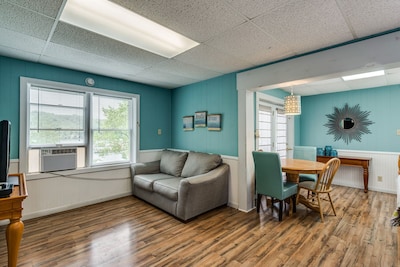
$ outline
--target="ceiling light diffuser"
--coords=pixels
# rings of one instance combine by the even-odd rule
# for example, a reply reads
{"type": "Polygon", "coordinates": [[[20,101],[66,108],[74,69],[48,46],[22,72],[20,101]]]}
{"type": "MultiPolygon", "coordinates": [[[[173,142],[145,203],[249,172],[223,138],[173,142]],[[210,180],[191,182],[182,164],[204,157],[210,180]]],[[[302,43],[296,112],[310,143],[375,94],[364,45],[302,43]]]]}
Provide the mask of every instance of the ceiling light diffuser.
{"type": "Polygon", "coordinates": [[[363,73],[352,75],[346,76],[342,76],[342,78],[344,81],[348,81],[353,80],[367,78],[373,77],[382,76],[385,74],[384,70],[378,70],[380,71],[375,71],[371,72],[363,73]]]}
{"type": "Polygon", "coordinates": [[[106,0],[68,0],[61,15],[60,20],[67,23],[99,34],[128,44],[167,58],[171,58],[198,45],[198,43],[184,36],[116,4],[106,0]]]}

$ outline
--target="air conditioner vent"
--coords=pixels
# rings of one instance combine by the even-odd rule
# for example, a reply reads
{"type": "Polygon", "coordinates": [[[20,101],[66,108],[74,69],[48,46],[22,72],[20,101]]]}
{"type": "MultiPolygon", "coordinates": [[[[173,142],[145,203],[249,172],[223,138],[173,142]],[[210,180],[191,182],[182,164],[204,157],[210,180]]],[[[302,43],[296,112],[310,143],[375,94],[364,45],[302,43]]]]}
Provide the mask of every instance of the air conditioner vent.
{"type": "Polygon", "coordinates": [[[41,151],[42,155],[49,155],[64,154],[77,153],[77,148],[54,148],[50,149],[42,149],[41,151]]]}
{"type": "Polygon", "coordinates": [[[77,147],[69,148],[60,148],[45,148],[41,149],[40,155],[41,161],[41,172],[59,171],[63,170],[76,169],[77,165],[77,147]]]}

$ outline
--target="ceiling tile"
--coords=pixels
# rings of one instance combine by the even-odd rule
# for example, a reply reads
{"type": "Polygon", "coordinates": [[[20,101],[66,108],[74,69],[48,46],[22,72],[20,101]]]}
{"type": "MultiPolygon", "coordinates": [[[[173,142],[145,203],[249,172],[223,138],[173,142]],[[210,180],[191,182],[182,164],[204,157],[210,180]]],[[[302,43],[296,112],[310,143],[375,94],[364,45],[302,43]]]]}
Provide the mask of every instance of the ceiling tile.
{"type": "Polygon", "coordinates": [[[279,41],[286,44],[292,50],[299,54],[341,43],[353,39],[352,35],[335,1],[324,1],[322,6],[320,1],[294,0],[287,4],[279,7],[272,12],[268,12],[254,19],[254,23],[258,25],[266,32],[273,36],[279,41]]]}
{"type": "Polygon", "coordinates": [[[163,85],[160,87],[168,87],[172,86],[172,88],[174,88],[189,84],[196,82],[200,81],[199,80],[181,76],[179,75],[164,72],[153,69],[145,69],[136,75],[142,78],[147,78],[154,81],[154,82],[158,82],[163,85]]]}
{"type": "Polygon", "coordinates": [[[204,0],[200,1],[196,0],[166,0],[114,0],[112,1],[134,11],[139,14],[190,38],[198,42],[203,42],[231,28],[244,22],[245,20],[221,1],[209,0],[204,0]]]}
{"type": "Polygon", "coordinates": [[[161,71],[167,73],[173,74],[190,78],[196,80],[196,81],[209,79],[218,76],[222,75],[222,73],[218,72],[212,71],[182,62],[178,61],[174,59],[169,59],[171,60],[164,61],[158,64],[153,67],[155,70],[161,71]]]}
{"type": "Polygon", "coordinates": [[[240,13],[250,19],[254,18],[264,13],[269,12],[273,12],[273,10],[290,2],[290,0],[271,1],[259,0],[246,1],[240,0],[224,0],[234,8],[240,11],[240,13]]]}
{"type": "Polygon", "coordinates": [[[227,54],[216,49],[205,45],[201,45],[194,48],[186,52],[175,57],[176,60],[189,64],[192,64],[199,67],[222,73],[228,73],[247,68],[254,67],[251,63],[244,61],[227,54]]]}
{"type": "Polygon", "coordinates": [[[337,0],[338,4],[349,22],[355,33],[357,38],[368,36],[373,32],[378,33],[397,28],[400,26],[400,1],[396,0],[337,0]]]}
{"type": "Polygon", "coordinates": [[[28,0],[30,1],[24,0],[7,0],[7,2],[20,6],[33,11],[50,17],[54,19],[56,18],[59,11],[62,5],[63,1],[64,0],[28,0]]]}
{"type": "Polygon", "coordinates": [[[260,28],[255,26],[252,22],[247,22],[226,32],[211,40],[204,44],[214,47],[219,50],[235,56],[243,60],[250,62],[254,65],[260,65],[264,63],[273,61],[293,55],[285,44],[281,43],[261,30],[260,28]]]}
{"type": "Polygon", "coordinates": [[[10,30],[38,38],[43,40],[47,40],[52,27],[54,23],[54,20],[50,18],[28,10],[24,8],[18,7],[9,3],[5,2],[0,4],[0,27],[6,29],[10,30]]]}
{"type": "Polygon", "coordinates": [[[126,63],[108,58],[74,49],[64,46],[50,43],[46,52],[41,60],[42,63],[47,63],[51,62],[52,66],[59,58],[62,65],[68,64],[68,66],[76,65],[75,69],[95,73],[102,68],[110,70],[107,76],[116,77],[116,75],[110,73],[117,73],[134,75],[143,70],[144,69],[135,65],[126,63]],[[96,72],[93,72],[94,69],[96,72]]]}

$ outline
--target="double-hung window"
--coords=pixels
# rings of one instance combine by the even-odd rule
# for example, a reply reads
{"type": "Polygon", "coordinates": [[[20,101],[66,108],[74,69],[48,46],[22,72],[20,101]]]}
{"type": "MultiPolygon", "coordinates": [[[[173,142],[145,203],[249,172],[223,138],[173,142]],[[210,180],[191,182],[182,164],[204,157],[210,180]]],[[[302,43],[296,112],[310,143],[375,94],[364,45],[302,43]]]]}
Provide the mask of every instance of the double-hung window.
{"type": "Polygon", "coordinates": [[[86,144],[85,131],[85,108],[86,94],[81,92],[73,92],[62,90],[58,90],[35,86],[31,85],[29,89],[29,133],[28,138],[30,147],[47,147],[65,145],[83,146],[86,144]]]}
{"type": "Polygon", "coordinates": [[[93,165],[116,162],[129,162],[131,158],[132,128],[132,112],[128,112],[132,109],[132,100],[118,97],[98,95],[94,94],[91,99],[92,104],[91,113],[91,125],[90,129],[91,133],[92,161],[93,165]]]}
{"type": "Polygon", "coordinates": [[[20,142],[20,169],[27,173],[41,172],[43,167],[41,163],[44,159],[40,154],[49,149],[56,149],[62,151],[71,152],[71,147],[76,155],[76,168],[97,166],[108,164],[130,163],[136,161],[138,138],[137,132],[138,118],[138,106],[139,96],[132,94],[47,81],[25,78],[21,78],[21,108],[20,131],[21,135],[20,142]]]}

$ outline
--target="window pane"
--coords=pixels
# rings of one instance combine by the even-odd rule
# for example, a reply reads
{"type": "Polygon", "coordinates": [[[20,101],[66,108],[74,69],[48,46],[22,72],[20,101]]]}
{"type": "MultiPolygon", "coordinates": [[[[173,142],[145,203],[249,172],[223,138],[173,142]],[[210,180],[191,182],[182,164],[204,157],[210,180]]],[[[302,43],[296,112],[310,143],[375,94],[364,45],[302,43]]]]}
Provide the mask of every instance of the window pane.
{"type": "Polygon", "coordinates": [[[77,107],[84,107],[84,93],[66,91],[62,90],[51,89],[36,87],[31,87],[30,92],[30,103],[39,103],[45,105],[77,107]]]}
{"type": "Polygon", "coordinates": [[[95,129],[129,129],[129,106],[131,103],[131,99],[126,99],[111,97],[102,96],[94,95],[93,98],[93,123],[92,128],[95,129]]]}
{"type": "Polygon", "coordinates": [[[93,117],[92,128],[93,151],[92,160],[94,164],[117,162],[130,161],[131,151],[131,136],[130,109],[132,100],[123,98],[105,96],[97,95],[93,95],[92,119],[93,117]]]}
{"type": "Polygon", "coordinates": [[[65,129],[84,130],[84,109],[71,108],[67,107],[60,107],[37,105],[31,104],[30,113],[31,120],[30,121],[30,126],[31,130],[34,129],[65,129]]]}
{"type": "Polygon", "coordinates": [[[104,163],[126,161],[130,161],[130,131],[116,131],[112,130],[108,131],[102,131],[95,130],[93,133],[93,163],[97,164],[100,163],[104,163]]]}
{"type": "Polygon", "coordinates": [[[30,145],[35,146],[42,145],[53,146],[57,145],[78,144],[83,144],[85,139],[84,136],[84,131],[80,131],[58,130],[30,130],[30,145]]]}
{"type": "Polygon", "coordinates": [[[47,146],[75,144],[85,144],[85,135],[84,131],[85,127],[85,94],[78,92],[72,92],[60,90],[36,87],[30,87],[29,126],[29,146],[47,146]]]}

